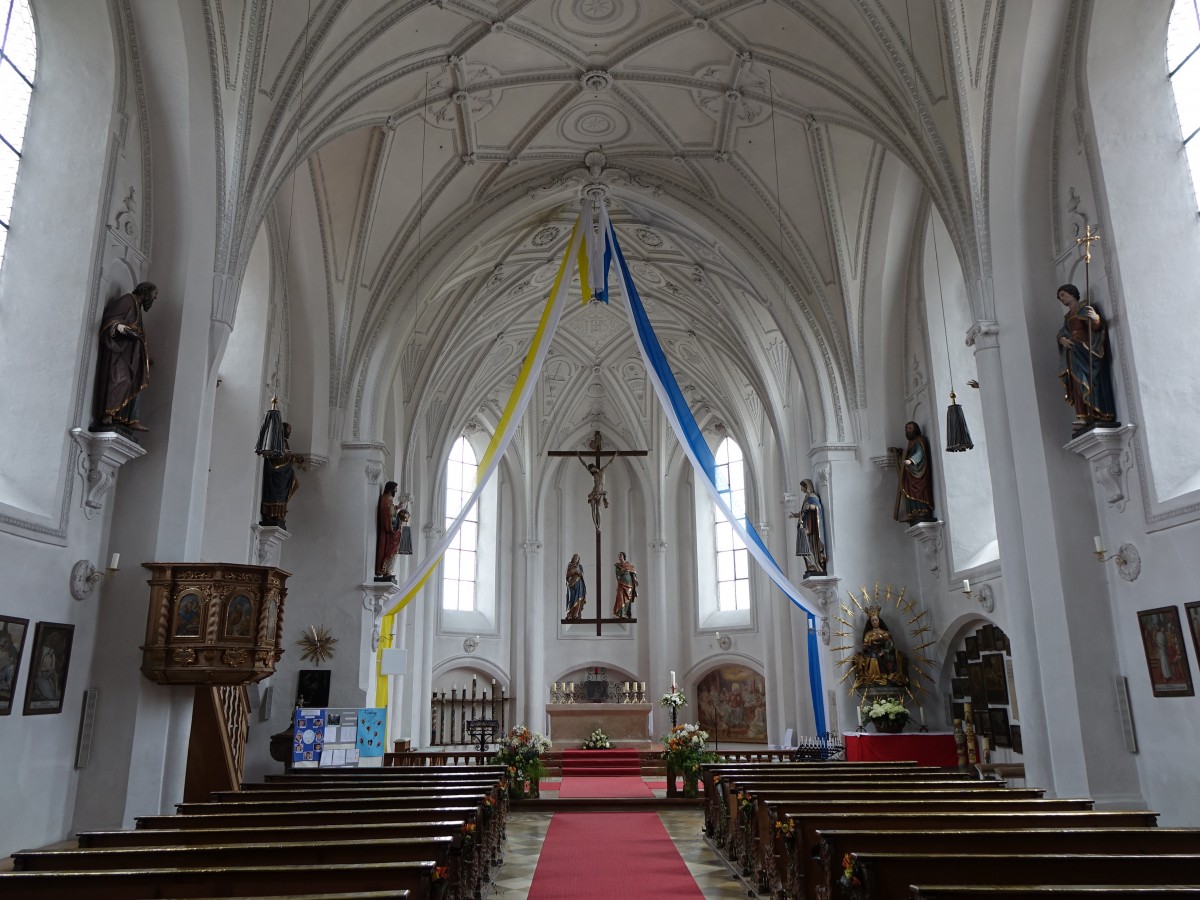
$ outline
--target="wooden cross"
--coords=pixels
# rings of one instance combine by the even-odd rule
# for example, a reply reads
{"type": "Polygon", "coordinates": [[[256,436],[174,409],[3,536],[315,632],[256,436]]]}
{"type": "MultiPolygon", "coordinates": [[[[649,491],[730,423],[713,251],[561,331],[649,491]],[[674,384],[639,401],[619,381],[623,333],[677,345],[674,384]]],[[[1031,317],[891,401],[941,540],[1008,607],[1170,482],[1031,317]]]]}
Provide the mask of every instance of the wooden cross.
{"type": "Polygon", "coordinates": [[[602,625],[606,623],[637,623],[636,619],[631,615],[627,617],[604,617],[602,610],[603,601],[600,586],[602,535],[601,524],[602,510],[607,508],[608,504],[603,482],[604,472],[617,457],[646,457],[649,451],[643,450],[604,450],[602,435],[597,430],[588,444],[595,462],[587,463],[582,452],[571,450],[552,450],[547,453],[552,457],[577,457],[594,479],[593,487],[588,497],[595,533],[595,566],[594,570],[595,602],[595,617],[572,619],[562,618],[561,624],[573,624],[585,621],[595,621],[597,637],[602,635],[602,625]],[[602,458],[608,458],[608,462],[602,464],[602,458]]]}

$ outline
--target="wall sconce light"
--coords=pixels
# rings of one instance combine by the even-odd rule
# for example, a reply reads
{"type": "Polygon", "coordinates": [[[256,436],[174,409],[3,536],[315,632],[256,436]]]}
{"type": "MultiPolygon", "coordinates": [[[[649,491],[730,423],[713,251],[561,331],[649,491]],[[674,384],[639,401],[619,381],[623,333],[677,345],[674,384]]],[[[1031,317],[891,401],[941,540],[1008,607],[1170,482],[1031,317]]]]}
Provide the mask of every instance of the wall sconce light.
{"type": "Polygon", "coordinates": [[[973,596],[972,591],[970,585],[969,579],[964,578],[962,582],[962,591],[963,595],[969,598],[973,596]]]}
{"type": "Polygon", "coordinates": [[[70,593],[75,600],[82,601],[91,595],[102,577],[107,574],[111,577],[119,571],[120,553],[113,553],[107,570],[98,570],[89,560],[79,560],[72,567],[70,578],[70,593]]]}
{"type": "Polygon", "coordinates": [[[463,643],[463,650],[469,654],[474,653],[478,646],[479,642],[479,635],[474,635],[474,636],[466,638],[463,643]]]}
{"type": "Polygon", "coordinates": [[[1102,540],[1100,536],[1094,536],[1094,554],[1099,562],[1114,561],[1118,572],[1123,579],[1129,582],[1136,580],[1140,573],[1141,564],[1140,555],[1135,545],[1128,543],[1121,544],[1116,553],[1110,554],[1104,549],[1102,540]]]}
{"type": "Polygon", "coordinates": [[[727,634],[723,636],[718,630],[715,634],[715,640],[718,647],[723,651],[730,651],[732,644],[732,638],[727,634]]]}

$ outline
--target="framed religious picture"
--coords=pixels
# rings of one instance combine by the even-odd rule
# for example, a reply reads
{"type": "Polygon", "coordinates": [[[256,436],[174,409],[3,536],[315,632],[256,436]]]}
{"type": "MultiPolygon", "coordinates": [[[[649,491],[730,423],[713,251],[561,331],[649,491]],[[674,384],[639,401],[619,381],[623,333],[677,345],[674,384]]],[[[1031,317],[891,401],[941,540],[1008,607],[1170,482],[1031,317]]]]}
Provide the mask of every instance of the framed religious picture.
{"type": "Polygon", "coordinates": [[[954,674],[959,677],[967,677],[968,656],[965,650],[956,651],[955,658],[955,670],[954,674]]]}
{"type": "Polygon", "coordinates": [[[1008,653],[1010,652],[1009,642],[1006,634],[1001,629],[997,628],[995,631],[995,650],[999,652],[1008,653]]]}
{"type": "Polygon", "coordinates": [[[965,717],[965,704],[960,702],[952,702],[951,707],[951,721],[958,720],[961,722],[965,717]]]}
{"type": "Polygon", "coordinates": [[[969,664],[968,675],[968,694],[973,703],[978,707],[985,706],[987,702],[987,694],[982,661],[975,661],[969,664]]]}
{"type": "Polygon", "coordinates": [[[980,653],[978,635],[969,635],[964,640],[967,657],[970,660],[977,660],[980,653]]]}
{"type": "Polygon", "coordinates": [[[988,624],[981,627],[977,633],[979,637],[979,645],[981,652],[990,652],[995,650],[995,629],[993,624],[988,624]]]}
{"type": "Polygon", "coordinates": [[[1194,602],[1185,604],[1185,617],[1187,620],[1198,659],[1200,659],[1200,602],[1194,602]]]}
{"type": "Polygon", "coordinates": [[[952,695],[953,699],[958,700],[962,700],[966,698],[969,681],[967,678],[958,678],[956,677],[951,679],[952,695]]]}
{"type": "Polygon", "coordinates": [[[1007,705],[1009,697],[1005,673],[1004,656],[999,653],[989,653],[982,656],[982,661],[986,699],[989,704],[1007,705]]]}
{"type": "Polygon", "coordinates": [[[295,706],[307,708],[325,708],[329,706],[331,675],[331,670],[301,669],[298,673],[295,706]]]}
{"type": "Polygon", "coordinates": [[[7,715],[11,713],[13,696],[18,678],[23,648],[27,631],[28,619],[0,615],[0,715],[7,715]]]}
{"type": "Polygon", "coordinates": [[[1010,737],[1012,750],[1016,753],[1023,754],[1023,746],[1020,726],[1015,724],[1010,726],[1010,737]]]}
{"type": "Polygon", "coordinates": [[[995,747],[1011,747],[1012,743],[1007,709],[1001,708],[989,708],[988,713],[990,719],[991,735],[992,742],[995,747]]]}
{"type": "Polygon", "coordinates": [[[974,724],[977,735],[985,735],[991,738],[991,718],[989,714],[989,710],[981,704],[976,704],[973,710],[973,714],[974,724]]]}
{"type": "Polygon", "coordinates": [[[1194,692],[1191,674],[1184,641],[1178,607],[1172,606],[1137,612],[1139,625],[1148,667],[1154,697],[1193,696],[1194,692]]]}
{"type": "Polygon", "coordinates": [[[74,625],[38,622],[35,628],[26,687],[23,715],[56,714],[62,711],[73,637],[74,625]]]}

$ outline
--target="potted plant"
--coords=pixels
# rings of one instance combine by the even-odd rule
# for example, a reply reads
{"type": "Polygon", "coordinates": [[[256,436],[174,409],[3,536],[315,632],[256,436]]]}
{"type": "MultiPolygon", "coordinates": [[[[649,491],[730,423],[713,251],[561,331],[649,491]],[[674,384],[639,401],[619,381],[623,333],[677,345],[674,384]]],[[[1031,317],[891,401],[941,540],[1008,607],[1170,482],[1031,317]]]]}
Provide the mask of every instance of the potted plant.
{"type": "Polygon", "coordinates": [[[870,721],[876,732],[895,733],[902,731],[910,717],[910,713],[902,703],[895,699],[887,698],[864,703],[861,709],[863,718],[870,721]]]}
{"type": "Polygon", "coordinates": [[[598,728],[591,733],[582,745],[582,749],[589,750],[603,750],[612,749],[612,742],[604,732],[598,728]]]}
{"type": "Polygon", "coordinates": [[[524,725],[519,725],[511,730],[499,743],[498,752],[491,762],[508,766],[509,796],[515,799],[536,798],[540,795],[539,783],[546,771],[539,756],[551,747],[551,743],[545,736],[531,731],[524,725]]]}

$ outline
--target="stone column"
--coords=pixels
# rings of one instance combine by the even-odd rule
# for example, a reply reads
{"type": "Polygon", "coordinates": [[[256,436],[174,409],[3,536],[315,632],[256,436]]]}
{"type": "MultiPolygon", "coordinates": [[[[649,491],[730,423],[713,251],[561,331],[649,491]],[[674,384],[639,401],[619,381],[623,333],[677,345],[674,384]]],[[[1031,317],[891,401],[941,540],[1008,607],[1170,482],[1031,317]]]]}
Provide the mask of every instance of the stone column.
{"type": "Polygon", "coordinates": [[[550,640],[546,630],[545,599],[542,594],[543,544],[541,540],[530,538],[521,543],[525,560],[524,573],[525,589],[522,593],[525,610],[522,618],[514,608],[514,622],[524,620],[525,628],[523,635],[514,634],[521,646],[514,648],[513,658],[522,658],[525,684],[518,687],[515,683],[510,692],[522,710],[517,710],[509,728],[523,720],[533,731],[545,734],[548,730],[545,708],[549,696],[545,678],[545,648],[550,640]]]}
{"type": "MultiPolygon", "coordinates": [[[[1077,721],[1079,711],[1073,684],[1045,683],[1041,669],[1038,630],[1033,599],[1038,593],[1031,581],[1024,542],[1018,479],[998,335],[1000,326],[994,321],[980,321],[969,330],[966,343],[973,347],[982,398],[981,408],[987,440],[1001,568],[1009,604],[1006,617],[1010,633],[1020,709],[1027,782],[1074,795],[1086,795],[1086,780],[1081,776],[1068,783],[1056,781],[1058,774],[1082,768],[1083,745],[1077,728],[1070,729],[1070,722],[1077,721]],[[1055,766],[1047,729],[1049,712],[1062,721],[1063,738],[1056,742],[1055,753],[1062,761],[1055,766]]],[[[1053,641],[1052,631],[1042,635],[1048,653],[1053,641]]],[[[1065,631],[1065,615],[1058,592],[1060,625],[1065,631]]]]}

